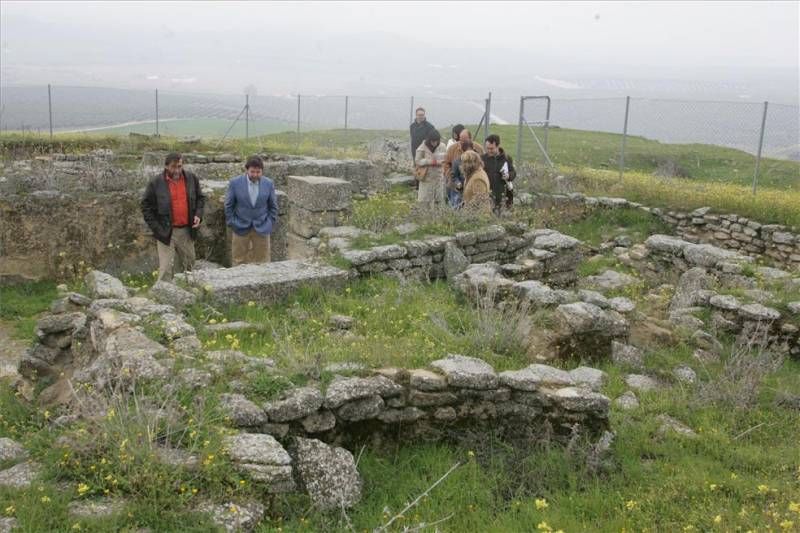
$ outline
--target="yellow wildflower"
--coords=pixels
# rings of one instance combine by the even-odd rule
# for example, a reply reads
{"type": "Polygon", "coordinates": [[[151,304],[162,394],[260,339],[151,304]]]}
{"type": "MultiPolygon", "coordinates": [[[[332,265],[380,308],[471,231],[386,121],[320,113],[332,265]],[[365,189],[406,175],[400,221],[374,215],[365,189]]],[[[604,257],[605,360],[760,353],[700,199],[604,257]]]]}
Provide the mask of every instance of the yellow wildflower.
{"type": "Polygon", "coordinates": [[[534,500],[535,507],[538,511],[539,510],[545,509],[549,507],[549,505],[545,498],[538,498],[534,500]]]}
{"type": "Polygon", "coordinates": [[[719,524],[722,522],[722,518],[721,515],[716,515],[713,520],[713,521],[715,524],[719,524]]]}
{"type": "Polygon", "coordinates": [[[768,493],[770,489],[769,486],[763,484],[759,484],[757,488],[758,492],[762,494],[768,493]]]}
{"type": "Polygon", "coordinates": [[[784,520],[779,524],[781,528],[788,531],[789,530],[793,529],[794,523],[793,521],[788,520],[784,520]]]}
{"type": "Polygon", "coordinates": [[[82,496],[91,489],[90,488],[87,484],[83,483],[80,483],[77,488],[78,496],[82,496]]]}
{"type": "Polygon", "coordinates": [[[635,509],[637,505],[637,502],[633,500],[630,500],[625,503],[625,506],[628,511],[635,509]]]}
{"type": "Polygon", "coordinates": [[[11,505],[7,507],[6,507],[4,511],[4,512],[7,516],[11,516],[14,515],[15,511],[16,511],[15,506],[11,505]]]}

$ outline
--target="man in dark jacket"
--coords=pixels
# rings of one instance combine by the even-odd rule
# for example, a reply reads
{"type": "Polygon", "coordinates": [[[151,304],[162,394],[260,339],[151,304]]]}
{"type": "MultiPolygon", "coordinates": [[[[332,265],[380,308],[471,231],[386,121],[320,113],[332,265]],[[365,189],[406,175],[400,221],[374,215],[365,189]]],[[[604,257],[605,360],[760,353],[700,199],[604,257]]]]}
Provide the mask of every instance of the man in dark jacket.
{"type": "Polygon", "coordinates": [[[423,141],[425,141],[431,131],[436,129],[433,125],[426,120],[426,113],[424,108],[418,107],[415,112],[415,121],[410,124],[410,133],[411,155],[413,161],[417,149],[423,141]]]}
{"type": "Polygon", "coordinates": [[[511,208],[513,204],[513,181],[516,177],[516,173],[511,156],[507,155],[500,146],[500,137],[494,133],[486,137],[485,146],[485,152],[482,156],[485,171],[489,178],[495,213],[499,215],[505,198],[505,208],[511,208]]]}
{"type": "Polygon", "coordinates": [[[164,171],[156,176],[148,183],[141,201],[141,210],[145,221],[156,239],[159,262],[158,280],[171,281],[175,272],[191,271],[194,265],[195,257],[194,241],[197,236],[197,229],[201,224],[205,198],[201,190],[198,178],[193,173],[182,170],[182,156],[176,152],[166,155],[164,171]],[[176,259],[180,266],[176,268],[176,259]]]}

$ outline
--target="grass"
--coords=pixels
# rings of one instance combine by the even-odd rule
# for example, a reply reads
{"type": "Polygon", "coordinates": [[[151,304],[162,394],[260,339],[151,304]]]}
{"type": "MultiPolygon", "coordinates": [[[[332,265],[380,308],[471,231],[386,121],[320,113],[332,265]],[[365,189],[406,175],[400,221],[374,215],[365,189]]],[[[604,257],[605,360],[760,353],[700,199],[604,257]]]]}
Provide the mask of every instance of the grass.
{"type": "Polygon", "coordinates": [[[190,319],[207,349],[227,349],[234,347],[248,354],[273,358],[279,367],[287,370],[290,375],[306,373],[320,374],[323,367],[331,363],[352,362],[374,367],[389,366],[420,367],[448,353],[459,353],[483,358],[502,369],[517,368],[531,362],[523,351],[502,354],[486,350],[487,343],[471,334],[480,318],[473,313],[469,305],[454,294],[444,281],[427,284],[401,283],[391,278],[376,277],[355,281],[340,294],[314,290],[302,291],[293,302],[273,307],[237,306],[221,310],[228,320],[242,320],[261,326],[257,331],[234,334],[208,334],[202,326],[220,319],[207,313],[206,308],[198,305],[190,310],[190,319]],[[332,331],[328,325],[329,316],[342,313],[355,318],[355,326],[349,334],[332,331]]]}
{"type": "MultiPolygon", "coordinates": [[[[191,307],[188,314],[207,350],[234,348],[254,356],[273,357],[280,372],[275,374],[230,367],[201,390],[141,390],[129,401],[111,398],[105,415],[61,429],[49,423],[57,414],[21,401],[7,386],[0,387],[0,436],[18,439],[45,468],[44,478],[25,491],[0,490],[0,515],[17,517],[22,531],[132,531],[145,526],[154,531],[210,531],[209,518],[193,511],[198,501],[255,498],[269,506],[268,516],[256,531],[351,531],[370,531],[389,520],[454,466],[460,465],[389,530],[396,531],[436,522],[439,531],[599,531],[794,531],[800,527],[800,428],[795,411],[773,405],[778,393],[800,394],[800,361],[787,360],[760,385],[754,406],[703,405],[692,388],[673,381],[670,370],[680,363],[693,367],[704,384],[720,379],[729,360],[703,365],[692,358],[692,349],[681,340],[646,353],[647,371],[673,384],[669,389],[639,394],[640,409],[626,412],[612,406],[611,425],[616,434],[610,466],[597,473],[586,468],[586,442],[570,449],[545,443],[514,449],[488,433],[465,437],[461,443],[419,442],[393,447],[367,445],[356,453],[364,485],[362,501],[346,514],[316,512],[304,496],[269,497],[252,481],[236,473],[222,453],[221,439],[227,432],[215,398],[236,382],[245,382],[243,393],[256,402],[268,401],[290,386],[316,380],[324,384],[332,377],[322,369],[331,362],[355,362],[370,366],[420,367],[451,352],[484,358],[499,370],[525,367],[532,359],[521,347],[493,340],[498,318],[461,300],[444,282],[425,284],[374,277],[354,281],[339,293],[303,290],[290,302],[273,306],[246,304],[213,310],[202,303],[191,307]],[[69,518],[67,503],[105,494],[127,500],[123,513],[109,519],[69,518]],[[178,444],[201,459],[199,471],[166,467],[153,460],[154,443],[178,444]],[[656,417],[663,413],[678,419],[699,433],[695,439],[659,434],[656,417]],[[209,334],[204,325],[221,321],[245,320],[261,327],[257,330],[233,334],[209,334]],[[176,405],[176,419],[155,421],[145,408],[144,398],[176,405]],[[327,321],[333,313],[352,316],[356,323],[351,333],[332,332],[327,321]],[[69,454],[55,443],[62,437],[77,443],[69,454]]],[[[636,242],[661,229],[655,218],[635,210],[597,211],[585,221],[552,222],[553,226],[594,245],[624,232],[636,242]]],[[[52,283],[1,288],[3,321],[34,319],[56,295],[52,283]]],[[[613,399],[627,390],[623,378],[627,370],[605,360],[597,365],[609,375],[602,392],[613,399]]],[[[143,276],[126,278],[126,282],[145,289],[153,279],[143,276]]],[[[617,268],[613,258],[603,258],[594,269],[617,268]]],[[[644,310],[644,288],[630,294],[644,310]]],[[[190,359],[176,359],[176,370],[193,365],[190,359]]]]}
{"type": "Polygon", "coordinates": [[[800,227],[800,212],[797,208],[800,203],[800,190],[795,186],[788,186],[785,190],[761,188],[754,197],[749,187],[731,183],[703,182],[675,178],[669,179],[656,177],[647,174],[628,172],[621,178],[614,172],[584,169],[574,173],[576,188],[588,195],[618,196],[653,207],[664,207],[684,211],[707,206],[719,213],[735,213],[763,223],[775,223],[800,227]]]}
{"type": "Polygon", "coordinates": [[[636,209],[629,208],[608,210],[598,209],[589,216],[579,220],[555,225],[554,229],[595,246],[621,235],[626,235],[631,238],[633,242],[642,242],[650,235],[659,233],[666,234],[671,233],[670,227],[649,213],[636,209]]]}
{"type": "MultiPolygon", "coordinates": [[[[217,146],[224,129],[216,135],[206,137],[198,144],[187,144],[174,137],[135,139],[103,133],[72,133],[56,134],[52,142],[46,135],[11,133],[0,135],[0,152],[6,157],[10,154],[43,153],[50,151],[87,151],[94,148],[106,147],[131,153],[144,149],[182,149],[186,151],[216,150],[247,154],[264,151],[325,157],[344,157],[363,158],[367,156],[367,143],[382,138],[406,139],[407,130],[374,130],[340,129],[303,132],[273,132],[248,139],[228,139],[217,146]]],[[[652,174],[667,164],[679,169],[678,174],[693,182],[724,183],[746,187],[751,186],[755,165],[755,156],[742,151],[713,145],[663,143],[638,136],[628,136],[626,144],[626,172],[652,174]]],[[[617,171],[622,137],[618,134],[558,128],[549,130],[548,145],[551,158],[558,167],[617,171]]],[[[800,189],[800,162],[762,158],[759,176],[759,187],[796,190],[800,189]]],[[[537,145],[528,131],[523,131],[522,160],[542,165],[543,161],[537,145]]],[[[492,132],[499,134],[506,149],[514,156],[517,139],[517,127],[512,125],[495,125],[492,132]]],[[[179,134],[202,135],[210,130],[203,121],[195,130],[181,129],[179,134]]],[[[441,131],[445,139],[450,136],[449,127],[441,131]]],[[[541,139],[544,131],[534,129],[541,139]]]]}
{"type": "Polygon", "coordinates": [[[41,281],[8,286],[0,285],[0,319],[13,324],[13,332],[15,337],[25,340],[33,339],[36,321],[36,315],[50,308],[52,301],[57,297],[56,284],[51,281],[41,281]]]}

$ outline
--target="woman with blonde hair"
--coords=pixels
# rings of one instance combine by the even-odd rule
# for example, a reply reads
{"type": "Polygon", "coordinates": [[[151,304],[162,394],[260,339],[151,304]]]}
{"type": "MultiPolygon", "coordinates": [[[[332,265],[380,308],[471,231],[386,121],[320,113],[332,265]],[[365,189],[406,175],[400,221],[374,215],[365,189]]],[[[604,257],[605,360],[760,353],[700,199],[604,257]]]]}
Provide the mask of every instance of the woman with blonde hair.
{"type": "Polygon", "coordinates": [[[465,178],[465,182],[463,196],[464,203],[466,207],[482,211],[491,212],[492,203],[490,192],[490,183],[487,175],[483,169],[483,163],[479,154],[473,151],[468,151],[461,155],[461,160],[460,169],[465,178]]]}

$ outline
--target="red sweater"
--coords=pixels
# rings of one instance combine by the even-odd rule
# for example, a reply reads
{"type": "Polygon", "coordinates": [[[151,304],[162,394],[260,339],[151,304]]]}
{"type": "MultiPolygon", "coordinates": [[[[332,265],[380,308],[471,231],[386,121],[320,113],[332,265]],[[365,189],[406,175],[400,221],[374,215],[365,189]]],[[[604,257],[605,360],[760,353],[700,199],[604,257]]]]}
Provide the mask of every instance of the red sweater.
{"type": "Polygon", "coordinates": [[[172,179],[165,172],[165,178],[167,182],[170,193],[171,199],[172,223],[173,227],[189,226],[188,199],[186,185],[186,180],[183,172],[178,179],[172,179]]]}

